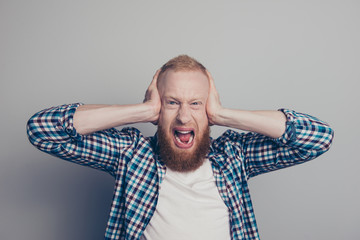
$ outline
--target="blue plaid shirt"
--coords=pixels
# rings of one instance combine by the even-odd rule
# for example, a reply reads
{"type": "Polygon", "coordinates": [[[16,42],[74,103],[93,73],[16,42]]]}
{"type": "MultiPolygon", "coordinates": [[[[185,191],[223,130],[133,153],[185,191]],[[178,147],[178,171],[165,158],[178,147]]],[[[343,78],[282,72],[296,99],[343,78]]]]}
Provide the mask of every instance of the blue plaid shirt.
{"type": "MultiPolygon", "coordinates": [[[[76,109],[80,104],[69,104],[44,110],[34,115],[29,121],[27,127],[29,139],[33,145],[45,152],[75,163],[106,171],[115,178],[115,189],[109,218],[104,239],[139,239],[154,213],[157,203],[159,187],[166,173],[166,168],[158,155],[157,137],[145,137],[136,128],[126,128],[122,130],[110,129],[87,135],[79,135],[73,126],[73,115],[76,109]]],[[[212,142],[210,151],[207,157],[211,163],[217,187],[220,195],[229,210],[232,239],[260,239],[248,187],[248,180],[256,175],[302,163],[315,158],[329,149],[333,136],[333,130],[325,123],[314,117],[289,110],[281,109],[287,118],[287,125],[285,133],[280,138],[274,139],[255,133],[239,133],[229,130],[212,142]]]]}

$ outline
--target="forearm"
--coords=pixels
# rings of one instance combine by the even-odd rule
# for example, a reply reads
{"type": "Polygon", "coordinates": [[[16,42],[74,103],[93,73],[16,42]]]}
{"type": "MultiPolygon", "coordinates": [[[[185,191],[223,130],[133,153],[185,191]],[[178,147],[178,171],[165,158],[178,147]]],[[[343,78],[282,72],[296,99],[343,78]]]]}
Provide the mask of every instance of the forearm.
{"type": "Polygon", "coordinates": [[[286,125],[286,116],[282,112],[278,111],[252,111],[238,110],[224,108],[218,111],[213,121],[217,125],[219,125],[238,129],[248,131],[259,133],[272,138],[277,138],[283,135],[285,131],[286,125]]]}
{"type": "Polygon", "coordinates": [[[285,131],[287,118],[282,112],[278,111],[253,111],[237,110],[225,108],[221,106],[219,95],[215,87],[213,78],[209,72],[207,74],[209,81],[209,94],[206,107],[208,118],[210,124],[224,126],[238,129],[248,131],[259,133],[268,137],[277,138],[283,135],[285,131]]]}
{"type": "Polygon", "coordinates": [[[153,79],[146,92],[144,102],[140,104],[126,105],[84,105],[79,107],[74,114],[74,127],[79,134],[88,134],[103,130],[128,124],[144,122],[151,122],[156,124],[158,119],[161,106],[161,102],[157,87],[157,80],[160,70],[158,70],[154,76],[153,79]]]}
{"type": "Polygon", "coordinates": [[[74,115],[74,126],[77,132],[81,134],[89,134],[94,132],[124,125],[128,124],[144,122],[151,122],[157,120],[157,110],[149,104],[145,103],[140,104],[126,105],[83,105],[78,107],[74,115]]]}

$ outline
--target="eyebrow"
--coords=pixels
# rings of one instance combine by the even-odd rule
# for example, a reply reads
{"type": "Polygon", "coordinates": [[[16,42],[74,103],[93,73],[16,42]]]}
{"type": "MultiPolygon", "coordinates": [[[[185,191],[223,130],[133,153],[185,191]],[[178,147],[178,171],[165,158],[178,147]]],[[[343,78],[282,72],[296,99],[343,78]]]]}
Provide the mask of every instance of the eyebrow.
{"type": "MultiPolygon", "coordinates": [[[[181,102],[181,100],[177,98],[170,96],[164,96],[164,99],[168,100],[169,99],[174,100],[180,102],[181,102]]],[[[189,103],[190,102],[199,101],[203,102],[203,101],[200,97],[197,97],[190,99],[189,103]]]]}

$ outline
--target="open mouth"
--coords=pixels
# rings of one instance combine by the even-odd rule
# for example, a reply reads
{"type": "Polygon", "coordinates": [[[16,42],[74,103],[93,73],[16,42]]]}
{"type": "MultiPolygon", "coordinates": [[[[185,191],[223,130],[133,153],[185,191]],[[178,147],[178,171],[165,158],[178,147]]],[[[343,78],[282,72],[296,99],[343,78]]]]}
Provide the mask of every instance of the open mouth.
{"type": "Polygon", "coordinates": [[[194,139],[194,135],[195,135],[193,130],[174,130],[174,133],[175,143],[178,147],[183,148],[188,148],[192,146],[193,144],[194,139]]]}

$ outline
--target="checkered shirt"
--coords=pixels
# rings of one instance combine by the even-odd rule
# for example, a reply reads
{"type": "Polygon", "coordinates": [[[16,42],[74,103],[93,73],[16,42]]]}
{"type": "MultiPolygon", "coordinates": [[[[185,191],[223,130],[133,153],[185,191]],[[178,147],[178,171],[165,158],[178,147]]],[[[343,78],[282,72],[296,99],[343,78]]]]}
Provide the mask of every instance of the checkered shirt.
{"type": "MultiPolygon", "coordinates": [[[[46,109],[34,115],[28,122],[27,129],[30,142],[42,151],[72,162],[108,172],[115,178],[115,187],[110,214],[105,234],[105,239],[139,239],[154,213],[158,199],[159,187],[166,173],[166,168],[158,155],[157,137],[144,137],[136,128],[112,129],[101,131],[88,135],[79,135],[73,126],[73,114],[80,103],[46,109]]],[[[302,163],[315,158],[329,149],[333,136],[333,130],[325,123],[311,116],[284,109],[280,109],[287,117],[286,131],[280,138],[274,139],[255,133],[239,133],[229,130],[212,142],[208,156],[211,163],[217,187],[220,195],[229,210],[232,239],[259,239],[258,231],[248,186],[248,180],[256,175],[302,163]]]]}

